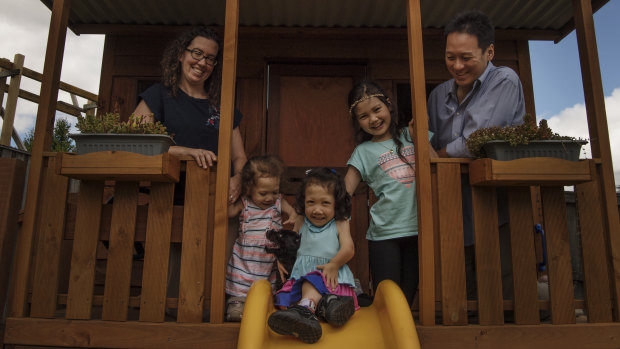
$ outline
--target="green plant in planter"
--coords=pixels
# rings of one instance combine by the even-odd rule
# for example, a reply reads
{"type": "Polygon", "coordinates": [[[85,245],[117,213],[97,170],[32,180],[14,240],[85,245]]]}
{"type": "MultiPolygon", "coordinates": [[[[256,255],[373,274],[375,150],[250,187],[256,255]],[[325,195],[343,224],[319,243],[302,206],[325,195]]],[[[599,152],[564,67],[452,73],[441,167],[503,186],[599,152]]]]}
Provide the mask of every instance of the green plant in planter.
{"type": "Polygon", "coordinates": [[[171,145],[175,144],[174,140],[167,134],[166,127],[159,122],[147,122],[144,116],[136,116],[132,114],[127,121],[121,122],[119,114],[113,113],[109,113],[98,116],[88,115],[84,117],[79,117],[76,126],[81,133],[77,134],[72,134],[69,136],[75,140],[78,154],[83,154],[102,151],[124,151],[137,153],[145,155],[157,155],[167,151],[171,145]]]}
{"type": "Polygon", "coordinates": [[[466,141],[466,144],[471,154],[477,157],[484,157],[483,145],[491,141],[501,140],[508,142],[511,146],[522,145],[527,145],[530,141],[541,140],[564,140],[573,141],[577,138],[568,136],[561,136],[550,129],[545,118],[540,121],[537,127],[535,121],[530,114],[526,114],[522,125],[502,127],[490,127],[477,130],[472,133],[466,141]]]}
{"type": "Polygon", "coordinates": [[[160,134],[167,135],[166,127],[158,121],[154,123],[145,121],[146,117],[142,116],[137,116],[133,114],[129,117],[127,121],[121,122],[119,113],[107,113],[99,116],[91,115],[87,115],[84,117],[79,116],[76,126],[79,131],[84,134],[100,134],[104,133],[115,134],[160,134]]]}

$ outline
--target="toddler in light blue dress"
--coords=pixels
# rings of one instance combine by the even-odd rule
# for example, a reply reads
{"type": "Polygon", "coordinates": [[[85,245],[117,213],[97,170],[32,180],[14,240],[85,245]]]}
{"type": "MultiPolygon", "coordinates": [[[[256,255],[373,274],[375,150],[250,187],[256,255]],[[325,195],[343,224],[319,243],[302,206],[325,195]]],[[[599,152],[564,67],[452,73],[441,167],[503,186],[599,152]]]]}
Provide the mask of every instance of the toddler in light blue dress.
{"type": "Polygon", "coordinates": [[[321,338],[322,332],[318,317],[335,326],[343,326],[359,307],[357,303],[353,274],[346,264],[354,255],[354,247],[350,232],[348,219],[351,208],[351,201],[344,184],[343,178],[333,170],[326,168],[317,168],[309,171],[304,179],[300,191],[297,196],[297,212],[304,215],[303,219],[298,219],[294,230],[300,230],[301,242],[290,278],[276,294],[275,305],[288,308],[272,313],[268,320],[269,327],[276,333],[295,336],[307,343],[314,343],[321,338]]]}

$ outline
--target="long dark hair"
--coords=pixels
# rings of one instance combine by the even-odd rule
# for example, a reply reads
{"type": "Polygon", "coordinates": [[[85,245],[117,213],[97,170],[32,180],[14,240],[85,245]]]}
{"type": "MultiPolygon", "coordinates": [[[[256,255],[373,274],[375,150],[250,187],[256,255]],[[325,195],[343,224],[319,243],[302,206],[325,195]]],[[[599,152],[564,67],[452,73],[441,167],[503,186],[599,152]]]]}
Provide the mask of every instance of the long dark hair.
{"type": "Polygon", "coordinates": [[[347,192],[343,177],[334,170],[324,167],[310,169],[302,181],[302,184],[296,197],[296,210],[298,214],[305,215],[305,198],[306,188],[310,185],[319,185],[327,189],[334,197],[334,214],[335,212],[334,218],[337,220],[349,219],[351,211],[351,197],[347,192]]]}
{"type": "Polygon", "coordinates": [[[172,97],[176,97],[178,90],[178,82],[181,71],[181,63],[179,59],[185,52],[185,50],[195,37],[203,37],[215,41],[218,46],[217,63],[213,68],[211,74],[203,85],[211,103],[218,106],[220,102],[220,96],[222,67],[221,63],[222,52],[220,39],[216,32],[211,29],[204,27],[196,27],[180,35],[171,42],[165,50],[161,61],[162,75],[162,84],[170,89],[172,97]]]}
{"type": "Polygon", "coordinates": [[[398,120],[398,115],[397,106],[391,102],[387,94],[377,83],[370,81],[363,81],[356,84],[349,93],[348,98],[348,105],[351,109],[352,122],[355,133],[357,145],[372,139],[372,136],[366,132],[360,127],[356,114],[355,107],[362,98],[373,95],[386,105],[390,111],[391,118],[388,130],[396,146],[396,151],[399,158],[410,167],[412,166],[401,152],[403,145],[399,137],[398,120]]]}

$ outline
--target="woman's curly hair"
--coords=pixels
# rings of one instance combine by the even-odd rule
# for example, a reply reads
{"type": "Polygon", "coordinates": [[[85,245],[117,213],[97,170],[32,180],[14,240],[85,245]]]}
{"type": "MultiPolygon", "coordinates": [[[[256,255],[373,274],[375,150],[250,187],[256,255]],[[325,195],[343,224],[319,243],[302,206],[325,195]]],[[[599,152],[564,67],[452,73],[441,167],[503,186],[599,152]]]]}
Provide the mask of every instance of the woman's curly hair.
{"type": "MultiPolygon", "coordinates": [[[[161,61],[162,75],[162,84],[170,89],[172,97],[177,97],[179,78],[181,74],[182,65],[179,59],[184,54],[186,49],[196,37],[203,37],[215,41],[221,49],[221,43],[219,37],[216,32],[211,29],[204,27],[197,27],[180,35],[170,43],[165,50],[161,61]]],[[[218,49],[217,60],[218,64],[214,66],[211,74],[205,82],[204,87],[211,103],[217,105],[220,101],[220,95],[222,67],[221,63],[222,59],[222,50],[218,49]]]]}
{"type": "Polygon", "coordinates": [[[306,188],[311,185],[319,185],[327,189],[334,197],[335,220],[340,220],[349,219],[351,212],[351,197],[347,192],[343,177],[332,169],[325,167],[310,169],[304,178],[300,189],[296,197],[296,210],[298,214],[305,215],[305,200],[306,188]]]}

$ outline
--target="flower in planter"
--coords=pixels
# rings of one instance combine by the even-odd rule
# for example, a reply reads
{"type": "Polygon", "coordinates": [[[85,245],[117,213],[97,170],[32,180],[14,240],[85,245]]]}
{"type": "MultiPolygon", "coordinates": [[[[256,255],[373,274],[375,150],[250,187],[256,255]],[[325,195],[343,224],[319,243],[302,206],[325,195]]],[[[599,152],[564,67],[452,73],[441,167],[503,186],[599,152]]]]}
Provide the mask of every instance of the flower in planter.
{"type": "Polygon", "coordinates": [[[490,141],[507,141],[511,146],[526,145],[531,141],[540,140],[560,140],[575,141],[576,137],[565,136],[561,136],[550,129],[545,119],[542,119],[537,127],[531,114],[525,114],[523,125],[500,127],[491,127],[478,129],[472,133],[466,141],[466,144],[471,154],[477,157],[483,157],[487,154],[484,153],[483,146],[490,141]]]}
{"type": "Polygon", "coordinates": [[[142,116],[137,116],[133,114],[129,117],[127,121],[121,122],[119,113],[107,113],[99,116],[91,115],[87,115],[84,117],[79,116],[76,126],[80,132],[84,134],[100,133],[123,134],[167,134],[166,127],[158,121],[154,123],[145,121],[146,117],[142,116]]]}

